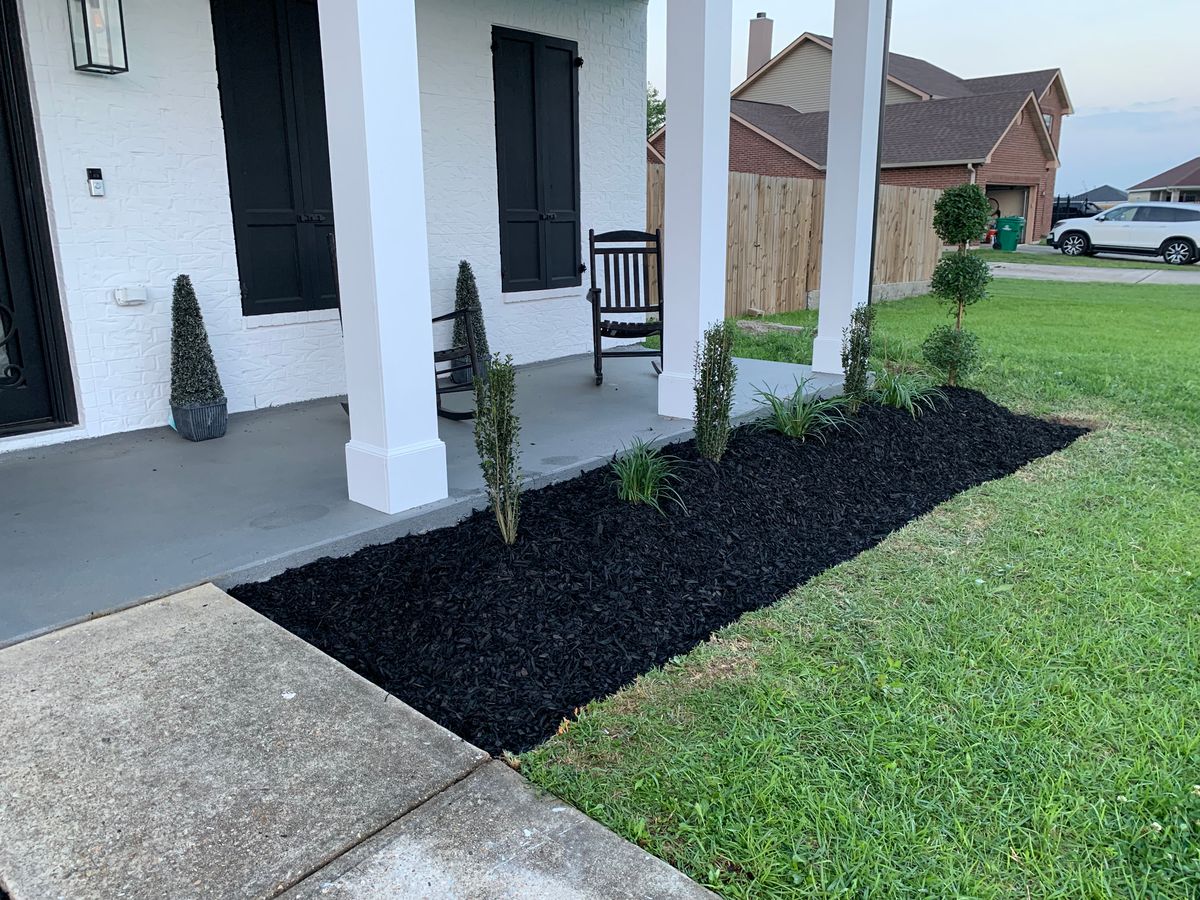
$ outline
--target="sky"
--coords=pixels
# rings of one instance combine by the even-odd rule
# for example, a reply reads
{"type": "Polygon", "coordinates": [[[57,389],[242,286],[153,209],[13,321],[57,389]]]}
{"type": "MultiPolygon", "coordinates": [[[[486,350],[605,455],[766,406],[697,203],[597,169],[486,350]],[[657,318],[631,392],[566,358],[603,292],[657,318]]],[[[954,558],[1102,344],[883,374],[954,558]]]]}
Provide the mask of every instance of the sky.
{"type": "MultiPolygon", "coordinates": [[[[1200,155],[1200,93],[1194,23],[1200,0],[989,0],[973,3],[958,0],[893,0],[891,50],[925,59],[964,78],[1057,67],[1062,70],[1075,113],[1064,120],[1056,191],[1073,194],[1105,183],[1125,188],[1200,155]],[[1187,23],[1175,37],[1165,25],[1172,22],[1187,23]]],[[[744,79],[748,22],[761,10],[774,20],[774,52],[805,31],[833,34],[834,0],[732,0],[733,37],[731,87],[744,79]]],[[[665,91],[665,34],[666,0],[649,0],[648,81],[665,91]]]]}

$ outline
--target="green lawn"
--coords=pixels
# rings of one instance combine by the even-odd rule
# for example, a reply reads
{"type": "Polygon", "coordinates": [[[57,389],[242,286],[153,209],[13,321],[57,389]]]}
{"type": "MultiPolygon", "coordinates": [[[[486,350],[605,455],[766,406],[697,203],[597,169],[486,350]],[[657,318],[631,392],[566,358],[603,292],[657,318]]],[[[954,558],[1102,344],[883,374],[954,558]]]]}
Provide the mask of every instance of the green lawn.
{"type": "Polygon", "coordinates": [[[990,262],[999,262],[1015,264],[1058,265],[1096,267],[1177,270],[1181,267],[1166,264],[1157,257],[1147,257],[1143,260],[1114,259],[1100,256],[1069,257],[1057,252],[1053,253],[1041,253],[1016,251],[1011,253],[988,248],[981,248],[970,252],[990,262]]]}
{"type": "MultiPolygon", "coordinates": [[[[1099,429],[1062,453],[961,495],[869,551],[809,582],[770,609],[750,614],[705,645],[585,711],[563,734],[520,759],[527,776],[727,897],[1198,897],[1200,889],[1200,296],[1192,288],[997,281],[991,298],[967,313],[990,357],[974,384],[1015,409],[1093,421],[1099,429]]],[[[891,355],[916,360],[920,340],[945,314],[927,297],[881,305],[878,330],[891,355]]],[[[742,338],[739,352],[780,352],[788,359],[807,359],[804,339],[742,338]]],[[[783,317],[808,324],[813,313],[783,317]]]]}

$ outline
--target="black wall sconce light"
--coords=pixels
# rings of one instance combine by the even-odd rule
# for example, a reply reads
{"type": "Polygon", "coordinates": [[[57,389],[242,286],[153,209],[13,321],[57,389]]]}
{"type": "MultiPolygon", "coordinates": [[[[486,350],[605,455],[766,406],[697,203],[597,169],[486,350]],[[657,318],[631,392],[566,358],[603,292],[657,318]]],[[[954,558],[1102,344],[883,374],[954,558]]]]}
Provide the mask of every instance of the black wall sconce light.
{"type": "Polygon", "coordinates": [[[102,74],[120,74],[128,71],[128,64],[122,0],[67,0],[69,18],[73,47],[75,68],[80,71],[102,74]]]}

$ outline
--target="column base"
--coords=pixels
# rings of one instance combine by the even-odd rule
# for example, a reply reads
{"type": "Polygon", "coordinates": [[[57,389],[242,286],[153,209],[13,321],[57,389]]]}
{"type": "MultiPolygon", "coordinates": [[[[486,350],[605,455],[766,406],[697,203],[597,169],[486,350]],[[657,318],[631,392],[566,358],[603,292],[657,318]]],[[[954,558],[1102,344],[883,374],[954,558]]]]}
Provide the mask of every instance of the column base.
{"type": "Polygon", "coordinates": [[[814,340],[812,370],[814,374],[843,376],[843,372],[841,360],[842,340],[840,336],[833,338],[824,338],[819,336],[814,340]]]}
{"type": "Polygon", "coordinates": [[[692,420],[695,410],[695,395],[693,374],[670,373],[665,371],[658,376],[658,411],[661,416],[692,420]]]}
{"type": "Polygon", "coordinates": [[[418,506],[444,499],[448,496],[446,451],[443,441],[435,440],[389,449],[352,440],[346,444],[346,457],[348,492],[350,500],[388,514],[396,514],[418,506]]]}

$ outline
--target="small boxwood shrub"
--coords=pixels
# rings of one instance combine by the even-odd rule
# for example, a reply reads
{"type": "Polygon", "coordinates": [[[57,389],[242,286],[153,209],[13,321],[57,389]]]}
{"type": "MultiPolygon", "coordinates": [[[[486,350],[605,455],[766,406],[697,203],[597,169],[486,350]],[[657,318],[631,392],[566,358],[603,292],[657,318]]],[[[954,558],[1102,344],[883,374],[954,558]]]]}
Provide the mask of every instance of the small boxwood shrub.
{"type": "Polygon", "coordinates": [[[850,323],[843,333],[841,360],[843,371],[843,387],[848,409],[851,413],[855,413],[870,396],[869,375],[872,335],[876,314],[875,307],[868,304],[854,308],[850,323]]]}
{"type": "Polygon", "coordinates": [[[978,338],[973,332],[957,329],[949,325],[941,325],[926,338],[922,346],[924,357],[931,367],[944,374],[949,385],[956,385],[962,376],[967,375],[977,367],[979,360],[978,338]]]}
{"type": "Polygon", "coordinates": [[[486,376],[475,379],[476,410],[474,435],[490,505],[493,509],[502,538],[507,545],[515,544],[519,517],[521,478],[519,466],[519,420],[515,412],[515,369],[510,355],[502,360],[498,354],[485,362],[486,376]]]}
{"type": "Polygon", "coordinates": [[[719,462],[727,447],[730,432],[732,404],[736,375],[732,354],[735,332],[734,323],[723,321],[706,329],[703,339],[697,347],[695,359],[695,400],[694,413],[695,441],[698,452],[706,459],[719,462]]]}

